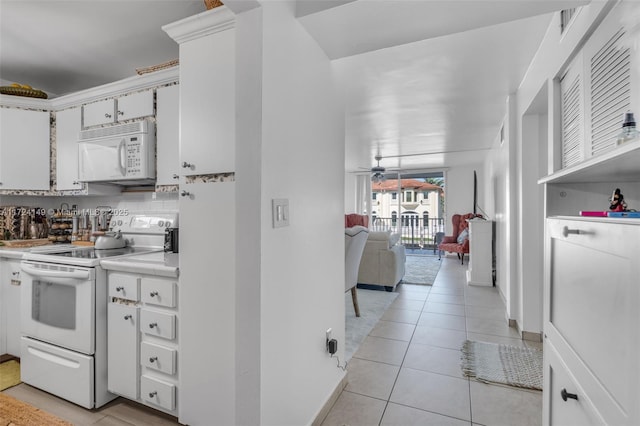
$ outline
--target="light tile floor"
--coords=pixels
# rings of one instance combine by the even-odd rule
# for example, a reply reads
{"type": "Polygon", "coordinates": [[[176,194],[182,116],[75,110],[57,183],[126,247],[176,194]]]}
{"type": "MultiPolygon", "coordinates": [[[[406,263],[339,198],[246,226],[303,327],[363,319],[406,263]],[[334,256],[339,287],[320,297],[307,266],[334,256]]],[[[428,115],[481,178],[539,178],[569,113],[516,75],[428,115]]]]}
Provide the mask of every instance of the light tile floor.
{"type": "Polygon", "coordinates": [[[443,257],[441,268],[433,286],[397,285],[399,295],[348,363],[348,384],[323,422],[323,426],[418,425],[435,425],[536,426],[542,424],[542,396],[540,391],[524,390],[506,386],[484,384],[464,377],[460,367],[461,345],[467,339],[517,345],[531,345],[542,349],[542,344],[522,341],[515,330],[506,324],[504,303],[496,288],[466,286],[466,265],[461,265],[456,257],[443,257]]]}
{"type": "MultiPolygon", "coordinates": [[[[477,340],[516,345],[542,345],[520,340],[515,331],[507,326],[501,297],[494,288],[468,287],[465,283],[466,265],[462,266],[455,257],[444,258],[434,286],[397,285],[398,296],[348,364],[349,382],[325,420],[322,426],[393,425],[403,426],[418,425],[513,425],[524,426],[541,424],[541,393],[503,386],[482,384],[463,377],[460,367],[460,347],[466,338],[477,340]]],[[[71,422],[75,425],[90,425],[149,426],[178,424],[177,419],[122,398],[117,399],[97,410],[87,410],[25,384],[21,384],[3,392],[71,422]]]]}

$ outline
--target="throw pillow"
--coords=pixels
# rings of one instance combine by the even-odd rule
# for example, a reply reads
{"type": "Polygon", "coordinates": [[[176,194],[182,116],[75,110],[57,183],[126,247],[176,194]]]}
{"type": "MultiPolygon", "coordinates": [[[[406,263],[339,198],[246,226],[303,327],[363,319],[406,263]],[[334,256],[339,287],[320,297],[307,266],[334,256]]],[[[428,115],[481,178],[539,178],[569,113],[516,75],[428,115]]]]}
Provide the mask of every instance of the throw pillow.
{"type": "Polygon", "coordinates": [[[468,229],[464,229],[458,236],[457,239],[457,243],[459,244],[463,244],[464,242],[468,237],[468,229]]]}

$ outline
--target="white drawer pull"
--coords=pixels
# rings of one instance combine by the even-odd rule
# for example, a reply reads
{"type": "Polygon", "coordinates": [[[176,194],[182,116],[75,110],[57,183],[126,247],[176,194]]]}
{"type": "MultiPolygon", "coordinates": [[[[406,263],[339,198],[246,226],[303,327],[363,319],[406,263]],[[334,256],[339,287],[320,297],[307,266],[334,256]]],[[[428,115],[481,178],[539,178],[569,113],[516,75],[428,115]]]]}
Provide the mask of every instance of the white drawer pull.
{"type": "Polygon", "coordinates": [[[581,233],[581,231],[577,229],[571,229],[566,226],[564,226],[562,231],[562,235],[566,238],[567,237],[571,234],[575,234],[577,235],[581,233]]]}

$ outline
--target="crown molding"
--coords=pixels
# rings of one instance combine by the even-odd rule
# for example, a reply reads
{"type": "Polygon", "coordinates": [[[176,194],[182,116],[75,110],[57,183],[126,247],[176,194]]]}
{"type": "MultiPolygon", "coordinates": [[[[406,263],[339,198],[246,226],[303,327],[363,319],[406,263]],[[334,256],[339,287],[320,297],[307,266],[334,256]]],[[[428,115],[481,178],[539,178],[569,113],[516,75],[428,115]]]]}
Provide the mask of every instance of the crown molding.
{"type": "Polygon", "coordinates": [[[129,93],[148,89],[166,84],[177,82],[179,79],[179,66],[169,68],[142,75],[137,75],[110,83],[59,97],[50,100],[52,109],[59,110],[69,107],[118,96],[129,93]]]}
{"type": "Polygon", "coordinates": [[[224,31],[235,27],[235,14],[225,6],[221,6],[184,19],[179,21],[162,26],[162,30],[166,32],[173,40],[180,44],[209,35],[224,31]]]}

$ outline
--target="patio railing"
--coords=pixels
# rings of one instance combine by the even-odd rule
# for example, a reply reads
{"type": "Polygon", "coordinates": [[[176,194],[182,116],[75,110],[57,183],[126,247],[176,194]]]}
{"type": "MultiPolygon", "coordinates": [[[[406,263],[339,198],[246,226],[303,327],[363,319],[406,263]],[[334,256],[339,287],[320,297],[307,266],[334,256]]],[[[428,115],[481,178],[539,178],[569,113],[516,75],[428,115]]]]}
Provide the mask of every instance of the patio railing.
{"type": "Polygon", "coordinates": [[[374,231],[383,231],[390,230],[394,233],[400,233],[402,243],[408,248],[434,249],[436,245],[440,241],[436,241],[436,236],[442,236],[444,232],[444,218],[425,218],[417,216],[404,216],[397,218],[391,218],[373,217],[371,228],[374,231]]]}

